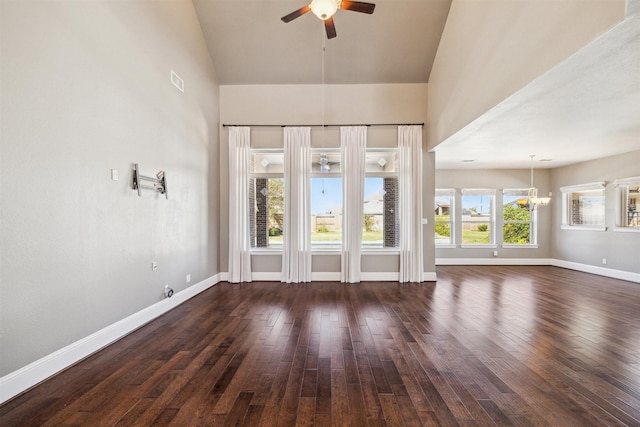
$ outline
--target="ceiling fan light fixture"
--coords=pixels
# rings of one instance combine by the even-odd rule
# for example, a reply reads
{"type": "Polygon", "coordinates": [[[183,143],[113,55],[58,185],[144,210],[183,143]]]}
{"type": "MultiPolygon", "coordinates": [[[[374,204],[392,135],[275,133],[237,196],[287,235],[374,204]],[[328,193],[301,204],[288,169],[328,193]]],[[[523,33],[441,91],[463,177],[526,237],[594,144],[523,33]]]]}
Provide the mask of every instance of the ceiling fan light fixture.
{"type": "Polygon", "coordinates": [[[313,0],[309,6],[311,10],[319,19],[323,20],[327,20],[335,14],[339,7],[341,0],[313,0]]]}

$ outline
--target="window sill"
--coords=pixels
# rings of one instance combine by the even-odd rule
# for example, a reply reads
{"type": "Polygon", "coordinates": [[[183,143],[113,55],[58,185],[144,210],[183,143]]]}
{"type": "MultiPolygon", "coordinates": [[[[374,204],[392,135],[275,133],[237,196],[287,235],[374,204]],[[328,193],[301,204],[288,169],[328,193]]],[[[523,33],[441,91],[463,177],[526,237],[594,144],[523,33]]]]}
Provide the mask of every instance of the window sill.
{"type": "Polygon", "coordinates": [[[621,232],[636,233],[640,233],[640,227],[616,227],[612,230],[615,232],[621,232]]]}
{"type": "Polygon", "coordinates": [[[282,249],[280,248],[255,248],[250,251],[251,255],[278,255],[282,254],[282,249]]]}
{"type": "Polygon", "coordinates": [[[455,248],[458,246],[454,244],[436,244],[435,247],[437,249],[441,249],[439,248],[446,249],[450,249],[455,248]]]}
{"type": "Polygon", "coordinates": [[[592,226],[577,226],[563,225],[562,224],[561,229],[565,230],[586,231],[606,231],[608,227],[592,226]]]}
{"type": "Polygon", "coordinates": [[[459,247],[463,248],[495,248],[498,246],[495,244],[464,244],[459,247]]]}
{"type": "MultiPolygon", "coordinates": [[[[362,255],[399,255],[399,249],[391,249],[387,248],[385,249],[362,249],[361,252],[362,255]]],[[[252,249],[250,253],[253,255],[263,256],[276,255],[282,255],[282,248],[261,248],[259,249],[252,249]]],[[[341,250],[339,249],[312,249],[312,255],[341,255],[341,250]]]]}
{"type": "Polygon", "coordinates": [[[502,248],[506,248],[513,249],[513,248],[520,249],[533,249],[538,248],[538,244],[504,244],[503,243],[502,248]]]}
{"type": "Polygon", "coordinates": [[[362,255],[398,255],[400,251],[399,252],[399,248],[381,248],[377,249],[362,249],[361,252],[362,255]]]}
{"type": "Polygon", "coordinates": [[[341,253],[341,249],[312,249],[312,256],[318,255],[322,256],[327,255],[333,255],[333,256],[342,254],[341,253]]]}

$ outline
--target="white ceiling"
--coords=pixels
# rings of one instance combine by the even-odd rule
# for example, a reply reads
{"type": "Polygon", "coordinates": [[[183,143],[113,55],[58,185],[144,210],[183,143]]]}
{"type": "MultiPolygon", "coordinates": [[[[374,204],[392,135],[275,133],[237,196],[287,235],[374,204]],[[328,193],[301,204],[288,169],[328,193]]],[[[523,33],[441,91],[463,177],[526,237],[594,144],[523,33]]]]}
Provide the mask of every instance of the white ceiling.
{"type": "Polygon", "coordinates": [[[530,155],[535,154],[535,168],[552,168],[632,151],[640,149],[640,14],[636,14],[591,43],[530,84],[490,110],[435,148],[438,169],[492,168],[525,168],[530,166],[530,155]],[[470,163],[461,160],[475,160],[470,163]]]}
{"type": "MultiPolygon", "coordinates": [[[[553,159],[549,162],[536,162],[536,167],[555,167],[640,149],[640,15],[637,13],[480,117],[436,147],[436,168],[529,168],[529,154],[535,154],[537,159],[553,159]]],[[[322,49],[324,30],[322,22],[310,13],[285,24],[279,18],[305,5],[305,0],[192,0],[221,85],[272,84],[318,84],[322,82],[322,49]]],[[[340,9],[334,17],[338,37],[326,41],[325,84],[427,83],[452,0],[372,0],[376,7],[373,16],[340,9]]]]}

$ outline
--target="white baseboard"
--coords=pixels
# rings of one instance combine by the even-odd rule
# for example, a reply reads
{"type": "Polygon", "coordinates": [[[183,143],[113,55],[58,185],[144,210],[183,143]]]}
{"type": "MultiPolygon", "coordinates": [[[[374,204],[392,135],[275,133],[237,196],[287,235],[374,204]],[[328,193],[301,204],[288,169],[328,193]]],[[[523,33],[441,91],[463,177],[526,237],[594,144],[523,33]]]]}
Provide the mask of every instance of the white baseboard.
{"type": "Polygon", "coordinates": [[[437,277],[436,272],[424,272],[423,275],[423,280],[429,282],[433,282],[437,281],[437,277]]]}
{"type": "Polygon", "coordinates": [[[553,259],[551,265],[559,267],[566,268],[583,272],[604,276],[617,279],[640,283],[640,274],[636,273],[618,270],[573,262],[553,259]]]}
{"type": "Polygon", "coordinates": [[[219,273],[192,286],[174,294],[172,298],[166,298],[146,308],[108,326],[92,334],[0,378],[0,404],[12,398],[87,357],[121,338],[191,298],[221,281],[219,273]]]}
{"type": "MultiPolygon", "coordinates": [[[[399,272],[361,272],[361,281],[399,281],[399,272]]],[[[252,272],[252,281],[281,281],[281,272],[252,272]]],[[[341,281],[340,272],[312,272],[312,281],[341,281]]],[[[425,272],[423,275],[423,281],[436,281],[436,272],[425,272]]],[[[220,273],[221,281],[225,281],[228,275],[227,273],[220,273]]]]}
{"type": "Polygon", "coordinates": [[[552,260],[547,258],[436,258],[435,263],[437,265],[552,265],[552,260]]]}
{"type": "Polygon", "coordinates": [[[603,276],[617,279],[640,283],[640,274],[585,264],[555,259],[539,258],[526,258],[522,259],[510,258],[436,258],[435,265],[547,265],[560,267],[603,276]]]}

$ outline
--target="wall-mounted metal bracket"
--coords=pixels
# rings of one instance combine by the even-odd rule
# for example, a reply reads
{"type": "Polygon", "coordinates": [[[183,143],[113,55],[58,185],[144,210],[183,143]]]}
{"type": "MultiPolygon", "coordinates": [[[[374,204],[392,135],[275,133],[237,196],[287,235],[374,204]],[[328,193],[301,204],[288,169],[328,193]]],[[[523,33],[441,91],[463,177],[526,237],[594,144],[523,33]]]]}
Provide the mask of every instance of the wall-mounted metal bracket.
{"type": "Polygon", "coordinates": [[[144,189],[148,189],[165,195],[168,200],[168,195],[166,175],[165,171],[159,171],[156,175],[157,178],[148,177],[140,174],[138,164],[134,162],[133,167],[132,186],[134,190],[137,190],[139,196],[142,197],[141,190],[144,189]],[[144,182],[149,182],[153,185],[145,185],[144,182]]]}

